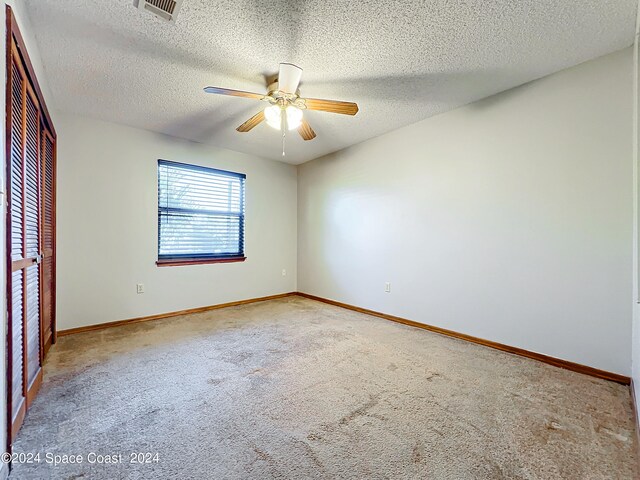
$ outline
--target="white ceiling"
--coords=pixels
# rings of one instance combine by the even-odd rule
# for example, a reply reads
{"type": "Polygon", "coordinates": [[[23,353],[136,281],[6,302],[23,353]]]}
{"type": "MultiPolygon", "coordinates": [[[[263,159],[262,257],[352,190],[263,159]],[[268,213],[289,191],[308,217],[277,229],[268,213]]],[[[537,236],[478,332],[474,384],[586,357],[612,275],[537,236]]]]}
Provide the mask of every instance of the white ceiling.
{"type": "Polygon", "coordinates": [[[319,0],[185,0],[175,26],[134,8],[131,0],[25,0],[41,53],[56,108],[282,161],[279,134],[264,123],[248,133],[236,133],[235,128],[265,105],[258,100],[204,94],[202,88],[209,85],[264,92],[264,74],[276,73],[279,62],[293,62],[304,69],[300,92],[305,96],[358,102],[361,111],[354,117],[318,112],[305,112],[318,137],[306,143],[296,135],[288,137],[286,162],[298,164],[358,142],[633,44],[637,0],[319,0]]]}

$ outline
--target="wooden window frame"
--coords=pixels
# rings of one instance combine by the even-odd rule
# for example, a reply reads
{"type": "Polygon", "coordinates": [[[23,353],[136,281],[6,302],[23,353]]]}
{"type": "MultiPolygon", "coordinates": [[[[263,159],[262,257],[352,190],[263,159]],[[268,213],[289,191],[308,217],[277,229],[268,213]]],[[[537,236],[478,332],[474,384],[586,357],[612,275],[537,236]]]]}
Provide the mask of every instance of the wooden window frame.
{"type": "Polygon", "coordinates": [[[156,265],[159,267],[175,266],[196,265],[208,264],[223,263],[228,263],[243,262],[248,258],[245,256],[236,256],[238,257],[216,258],[197,258],[171,259],[160,259],[156,261],[156,265]]]}

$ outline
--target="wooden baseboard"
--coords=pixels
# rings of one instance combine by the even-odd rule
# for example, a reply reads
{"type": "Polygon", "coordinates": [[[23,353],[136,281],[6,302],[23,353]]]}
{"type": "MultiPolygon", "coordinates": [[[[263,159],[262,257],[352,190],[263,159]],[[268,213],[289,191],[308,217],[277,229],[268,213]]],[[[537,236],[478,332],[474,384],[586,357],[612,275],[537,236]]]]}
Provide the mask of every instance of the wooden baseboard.
{"type": "Polygon", "coordinates": [[[276,299],[297,295],[310,299],[358,312],[430,331],[451,337],[540,361],[561,368],[627,385],[631,385],[631,378],[626,376],[602,370],[538,353],[446,329],[359,307],[328,299],[301,292],[291,292],[287,293],[268,296],[190,309],[153,315],[68,329],[58,331],[56,336],[61,336],[98,330],[177,316],[206,312],[206,311],[276,299]]]}
{"type": "Polygon", "coordinates": [[[63,336],[115,327],[137,323],[156,320],[183,315],[200,313],[212,310],[241,305],[277,299],[295,295],[298,294],[295,292],[286,293],[249,299],[226,303],[171,312],[129,319],[110,322],[91,325],[68,329],[58,331],[57,336],[63,336]]]}
{"type": "Polygon", "coordinates": [[[630,377],[606,371],[561,359],[515,347],[484,339],[442,328],[363,308],[328,299],[301,292],[297,292],[299,296],[351,310],[422,329],[477,344],[536,360],[558,367],[595,377],[616,382],[625,385],[630,385],[631,381],[630,377]]]}

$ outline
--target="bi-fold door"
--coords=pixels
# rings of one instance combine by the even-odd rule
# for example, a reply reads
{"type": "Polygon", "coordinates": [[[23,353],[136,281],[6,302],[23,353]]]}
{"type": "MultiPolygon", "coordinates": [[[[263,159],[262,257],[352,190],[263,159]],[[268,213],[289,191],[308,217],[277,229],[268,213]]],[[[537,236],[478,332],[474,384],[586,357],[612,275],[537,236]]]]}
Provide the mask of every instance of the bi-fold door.
{"type": "Polygon", "coordinates": [[[55,138],[43,122],[41,133],[41,185],[41,248],[42,253],[41,276],[42,340],[43,358],[54,340],[55,332],[55,324],[54,320],[55,308],[55,186],[56,182],[55,173],[55,138]]]}
{"type": "Polygon", "coordinates": [[[27,410],[33,400],[42,380],[42,365],[45,355],[55,338],[55,133],[20,35],[10,9],[8,9],[7,70],[7,139],[7,241],[8,377],[9,442],[14,438],[21,425],[27,410]]]}

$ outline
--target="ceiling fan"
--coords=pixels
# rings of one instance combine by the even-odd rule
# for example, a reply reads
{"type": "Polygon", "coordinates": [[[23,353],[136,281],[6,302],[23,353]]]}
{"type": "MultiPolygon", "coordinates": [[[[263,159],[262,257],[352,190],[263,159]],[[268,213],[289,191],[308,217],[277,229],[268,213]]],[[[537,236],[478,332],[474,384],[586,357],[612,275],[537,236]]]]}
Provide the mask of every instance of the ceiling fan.
{"type": "Polygon", "coordinates": [[[262,110],[238,127],[236,131],[246,133],[265,120],[268,125],[282,132],[283,156],[285,155],[284,148],[284,141],[287,131],[296,129],[305,141],[314,139],[316,134],[302,114],[304,109],[351,115],[355,115],[358,111],[357,103],[340,101],[306,98],[300,97],[300,93],[298,88],[303,70],[295,65],[287,63],[280,63],[278,75],[268,85],[266,94],[262,94],[217,87],[207,87],[203,90],[208,93],[251,98],[268,102],[269,106],[262,110]]]}

